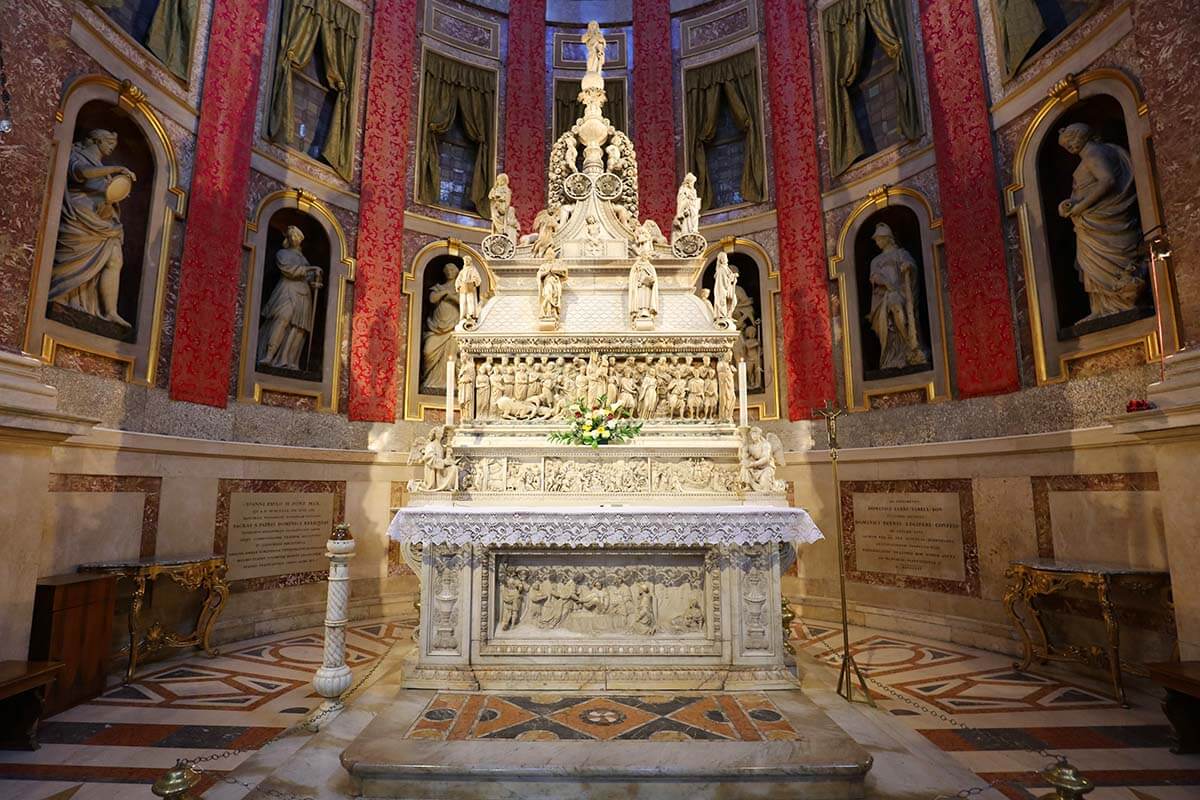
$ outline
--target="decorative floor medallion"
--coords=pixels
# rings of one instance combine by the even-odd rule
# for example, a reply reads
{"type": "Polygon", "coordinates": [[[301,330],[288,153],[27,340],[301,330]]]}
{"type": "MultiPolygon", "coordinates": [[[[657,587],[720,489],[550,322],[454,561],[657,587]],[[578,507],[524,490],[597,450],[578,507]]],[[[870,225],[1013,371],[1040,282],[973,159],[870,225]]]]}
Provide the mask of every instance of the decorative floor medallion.
{"type": "Polygon", "coordinates": [[[406,734],[406,738],[449,741],[490,739],[547,740],[761,741],[766,740],[798,740],[802,738],[771,700],[763,693],[602,695],[572,694],[530,694],[526,695],[438,692],[406,734]]]}

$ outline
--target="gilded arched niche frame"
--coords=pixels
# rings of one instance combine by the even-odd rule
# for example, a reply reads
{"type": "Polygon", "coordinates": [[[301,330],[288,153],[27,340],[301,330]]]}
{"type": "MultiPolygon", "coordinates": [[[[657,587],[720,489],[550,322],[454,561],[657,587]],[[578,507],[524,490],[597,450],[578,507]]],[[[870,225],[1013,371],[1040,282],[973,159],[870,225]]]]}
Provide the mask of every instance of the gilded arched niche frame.
{"type": "Polygon", "coordinates": [[[1133,164],[1142,230],[1147,233],[1162,225],[1163,217],[1155,177],[1148,110],[1133,79],[1118,69],[1103,68],[1068,76],[1054,85],[1022,136],[1013,160],[1013,182],[1005,190],[1006,211],[1017,219],[1032,338],[1035,373],[1039,385],[1068,380],[1070,362],[1108,351],[1140,346],[1148,363],[1160,359],[1162,355],[1180,349],[1169,265],[1164,258],[1150,261],[1150,280],[1156,315],[1063,341],[1058,340],[1058,313],[1053,283],[1053,267],[1043,222],[1046,202],[1038,183],[1037,158],[1040,149],[1047,136],[1057,136],[1059,118],[1081,100],[1106,95],[1120,104],[1133,164]]]}
{"type": "Polygon", "coordinates": [[[105,75],[87,75],[77,80],[65,91],[56,116],[51,155],[51,167],[37,243],[26,327],[26,351],[39,353],[42,361],[52,365],[59,345],[122,362],[126,382],[152,386],[156,380],[169,259],[169,246],[173,224],[185,217],[186,193],[179,185],[179,163],[164,126],[142,90],[128,81],[117,81],[105,75]],[[150,196],[137,307],[136,336],[133,342],[123,342],[70,326],[47,317],[46,309],[67,177],[66,173],[79,114],[85,105],[95,101],[105,102],[123,111],[138,128],[150,148],[155,167],[150,196]]]}
{"type": "Polygon", "coordinates": [[[872,191],[855,206],[840,230],[836,252],[829,260],[829,278],[837,283],[840,312],[843,387],[848,410],[865,411],[870,409],[872,397],[924,390],[926,402],[937,402],[951,398],[944,300],[942,294],[942,221],[934,215],[931,204],[923,194],[913,189],[885,185],[872,191]],[[923,371],[869,380],[865,376],[861,320],[865,314],[859,303],[856,242],[858,232],[883,208],[902,206],[914,214],[921,237],[922,287],[929,328],[930,367],[923,371]]]}
{"type": "Polygon", "coordinates": [[[779,419],[781,402],[779,377],[780,373],[779,306],[780,282],[779,274],[769,253],[755,241],[737,236],[727,236],[708,245],[703,255],[700,268],[693,278],[693,284],[700,293],[705,271],[718,252],[737,253],[750,257],[758,267],[759,305],[765,323],[761,332],[764,357],[763,370],[764,389],[748,394],[748,408],[756,411],[758,419],[766,421],[779,419]]]}
{"type": "Polygon", "coordinates": [[[427,244],[415,256],[403,275],[402,292],[406,301],[407,319],[407,333],[405,342],[404,417],[405,421],[426,421],[428,411],[445,412],[445,394],[421,393],[420,382],[423,328],[426,299],[422,293],[426,270],[435,259],[444,256],[459,257],[470,256],[480,268],[483,284],[480,288],[481,313],[485,302],[491,297],[495,280],[487,261],[477,250],[454,238],[448,238],[427,244]]]}
{"type": "Polygon", "coordinates": [[[259,204],[252,220],[247,222],[243,246],[247,251],[246,296],[239,357],[238,400],[261,403],[264,390],[315,398],[316,410],[337,413],[339,405],[343,343],[346,337],[348,288],[354,279],[355,265],[344,231],[327,205],[301,189],[289,189],[268,194],[259,204]],[[324,303],[323,359],[320,382],[282,376],[260,371],[257,367],[257,347],[260,331],[264,281],[267,269],[269,224],[273,216],[282,209],[294,209],[306,215],[323,229],[330,245],[330,255],[327,267],[324,303]]]}

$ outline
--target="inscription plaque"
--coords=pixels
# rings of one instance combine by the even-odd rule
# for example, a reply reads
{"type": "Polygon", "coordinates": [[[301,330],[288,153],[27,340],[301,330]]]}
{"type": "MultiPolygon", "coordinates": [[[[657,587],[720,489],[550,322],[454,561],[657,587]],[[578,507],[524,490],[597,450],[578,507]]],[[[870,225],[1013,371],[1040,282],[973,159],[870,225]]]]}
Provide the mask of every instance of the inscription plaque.
{"type": "Polygon", "coordinates": [[[912,576],[922,576],[954,581],[964,581],[966,576],[963,552],[963,540],[960,502],[957,494],[896,492],[892,493],[855,493],[853,497],[856,546],[856,566],[858,570],[912,576]]]}
{"type": "Polygon", "coordinates": [[[232,492],[230,496],[227,552],[228,580],[235,580],[324,571],[327,567],[325,545],[332,532],[335,498],[332,493],[232,492]]]}

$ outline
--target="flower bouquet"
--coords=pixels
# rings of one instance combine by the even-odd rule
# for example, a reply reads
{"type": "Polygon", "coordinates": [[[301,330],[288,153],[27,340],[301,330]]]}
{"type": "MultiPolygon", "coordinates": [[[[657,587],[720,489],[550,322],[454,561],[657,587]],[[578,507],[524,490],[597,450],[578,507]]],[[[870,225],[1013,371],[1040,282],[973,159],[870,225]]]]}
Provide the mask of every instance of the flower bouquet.
{"type": "Polygon", "coordinates": [[[620,406],[609,404],[606,397],[602,396],[595,402],[590,404],[582,399],[568,406],[564,416],[571,422],[570,430],[553,432],[548,436],[551,441],[568,444],[585,445],[596,448],[604,444],[619,444],[629,441],[639,433],[642,427],[642,422],[631,422],[632,412],[620,406]]]}

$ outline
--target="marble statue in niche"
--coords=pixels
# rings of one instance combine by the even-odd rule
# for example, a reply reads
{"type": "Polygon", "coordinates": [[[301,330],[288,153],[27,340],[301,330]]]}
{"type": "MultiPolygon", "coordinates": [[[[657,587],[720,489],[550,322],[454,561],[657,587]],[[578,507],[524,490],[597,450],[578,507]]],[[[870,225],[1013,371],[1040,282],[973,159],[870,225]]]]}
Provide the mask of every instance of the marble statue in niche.
{"type": "Polygon", "coordinates": [[[489,200],[491,212],[491,234],[504,236],[516,244],[519,239],[519,224],[516,211],[512,204],[512,193],[509,183],[509,178],[506,173],[501,173],[496,176],[494,184],[489,193],[489,200]]]}
{"type": "Polygon", "coordinates": [[[458,363],[457,384],[457,394],[461,416],[464,421],[473,419],[476,413],[475,409],[476,395],[475,391],[476,371],[473,359],[465,358],[458,363]]]}
{"type": "Polygon", "coordinates": [[[443,280],[432,285],[427,294],[427,313],[422,343],[421,389],[444,390],[446,386],[446,364],[453,344],[452,334],[460,318],[459,295],[456,283],[460,270],[457,264],[450,262],[443,267],[443,280]]]}
{"type": "Polygon", "coordinates": [[[498,630],[543,635],[548,632],[563,636],[643,636],[691,634],[703,633],[707,619],[703,594],[704,578],[700,567],[656,566],[608,566],[503,564],[497,571],[498,630]]]}
{"type": "Polygon", "coordinates": [[[479,293],[482,282],[481,274],[470,255],[464,255],[462,267],[455,279],[455,287],[458,297],[459,319],[465,329],[469,330],[474,327],[478,320],[479,314],[479,293]]]}
{"type": "Polygon", "coordinates": [[[1063,128],[1058,135],[1058,145],[1081,160],[1072,175],[1071,195],[1057,206],[1058,215],[1072,222],[1075,234],[1075,266],[1088,297],[1090,312],[1081,322],[1090,321],[1136,308],[1144,286],[1141,226],[1133,167],[1129,153],[1121,146],[1101,141],[1086,123],[1074,123],[1063,128]]]}
{"type": "Polygon", "coordinates": [[[448,426],[438,425],[431,429],[426,442],[417,444],[410,458],[411,463],[418,463],[423,467],[421,480],[413,482],[412,489],[432,492],[457,491],[459,480],[459,469],[458,460],[453,456],[452,449],[448,441],[448,426]]]}
{"type": "Polygon", "coordinates": [[[119,205],[131,192],[136,175],[126,167],[103,164],[104,159],[112,155],[118,146],[118,135],[105,129],[94,129],[73,145],[68,162],[67,184],[62,207],[48,297],[49,302],[113,323],[125,329],[133,327],[118,312],[121,271],[124,265],[124,227],[120,218],[119,205]]]}
{"type": "Polygon", "coordinates": [[[634,328],[640,330],[652,329],[659,310],[659,289],[657,273],[650,258],[640,254],[631,266],[628,278],[627,296],[629,316],[634,328]]]}
{"type": "Polygon", "coordinates": [[[715,321],[720,327],[734,327],[734,315],[738,300],[737,293],[737,284],[738,274],[730,266],[728,253],[721,251],[717,256],[714,279],[713,302],[715,321]]]}
{"type": "Polygon", "coordinates": [[[672,241],[683,235],[699,233],[699,218],[701,207],[701,200],[695,188],[696,176],[689,172],[685,177],[677,192],[677,208],[672,227],[672,241]]]}
{"type": "Polygon", "coordinates": [[[898,245],[892,230],[886,223],[878,223],[872,235],[872,239],[881,252],[871,260],[869,268],[871,303],[867,318],[880,346],[878,370],[894,370],[928,363],[928,356],[919,340],[916,306],[918,268],[915,260],[909,252],[898,245]]]}
{"type": "Polygon", "coordinates": [[[776,479],[777,468],[785,465],[783,445],[774,433],[764,433],[761,428],[756,426],[743,430],[743,437],[739,452],[739,482],[749,491],[760,492],[784,491],[786,488],[782,481],[776,479]]]}
{"type": "Polygon", "coordinates": [[[541,329],[554,330],[557,326],[562,312],[563,286],[567,279],[567,268],[564,262],[559,261],[557,253],[551,247],[545,254],[537,273],[539,301],[539,321],[541,329]]]}
{"type": "Polygon", "coordinates": [[[311,339],[316,319],[316,298],[323,285],[321,267],[310,264],[302,249],[304,234],[296,225],[288,225],[285,231],[282,245],[274,256],[279,278],[261,313],[257,361],[261,365],[283,370],[298,371],[306,369],[311,351],[311,339]]]}

